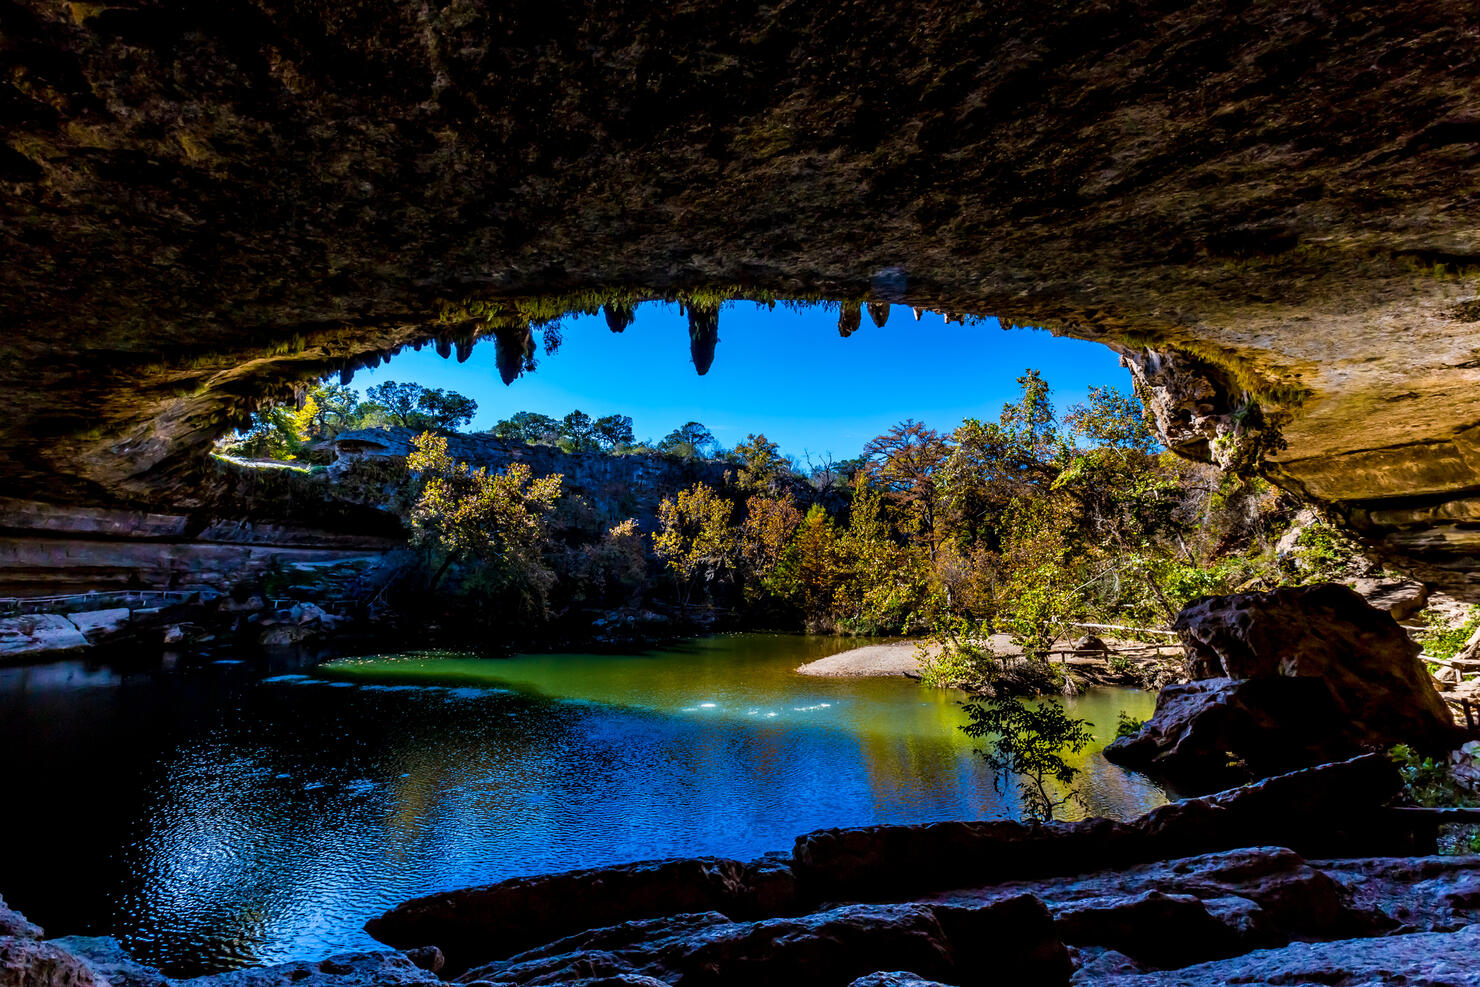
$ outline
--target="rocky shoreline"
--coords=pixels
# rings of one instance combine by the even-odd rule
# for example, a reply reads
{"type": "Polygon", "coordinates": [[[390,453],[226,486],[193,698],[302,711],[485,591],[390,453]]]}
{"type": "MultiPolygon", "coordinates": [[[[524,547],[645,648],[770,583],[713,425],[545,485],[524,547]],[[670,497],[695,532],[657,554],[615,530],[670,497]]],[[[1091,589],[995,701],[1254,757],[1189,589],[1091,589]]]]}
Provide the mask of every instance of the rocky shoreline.
{"type": "Polygon", "coordinates": [[[393,948],[177,981],[131,961],[110,939],[50,939],[14,913],[0,911],[0,986],[9,987],[356,987],[423,984],[673,987],[756,984],[856,987],[935,983],[964,987],[989,983],[1093,984],[1337,983],[1480,984],[1480,969],[1467,961],[1480,943],[1480,858],[1420,856],[1408,819],[1385,806],[1400,784],[1395,766],[1382,755],[1367,755],[1164,806],[1128,823],[1099,819],[1039,826],[999,820],[825,830],[800,836],[792,850],[747,862],[710,858],[655,861],[521,879],[418,898],[371,920],[366,929],[393,948]]]}

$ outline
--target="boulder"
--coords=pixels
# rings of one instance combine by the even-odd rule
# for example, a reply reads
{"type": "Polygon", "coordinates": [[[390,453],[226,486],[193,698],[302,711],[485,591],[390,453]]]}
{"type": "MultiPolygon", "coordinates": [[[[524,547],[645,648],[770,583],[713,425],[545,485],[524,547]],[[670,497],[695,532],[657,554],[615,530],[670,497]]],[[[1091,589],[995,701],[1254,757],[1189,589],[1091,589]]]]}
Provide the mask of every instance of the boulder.
{"type": "Polygon", "coordinates": [[[137,962],[114,937],[69,936],[51,940],[52,944],[59,946],[81,959],[111,987],[173,987],[171,980],[157,969],[137,962]]]}
{"type": "Polygon", "coordinates": [[[1185,782],[1202,774],[1218,775],[1231,754],[1257,777],[1345,757],[1363,749],[1386,749],[1400,742],[1428,751],[1450,750],[1457,736],[1453,720],[1419,657],[1419,648],[1390,615],[1371,606],[1348,587],[1330,584],[1206,598],[1184,609],[1174,624],[1182,639],[1194,681],[1189,685],[1163,688],[1156,713],[1137,735],[1117,740],[1105,752],[1108,759],[1127,766],[1164,772],[1185,782]]]}
{"type": "Polygon", "coordinates": [[[3,898],[0,898],[0,937],[9,937],[39,939],[43,934],[43,930],[26,919],[24,915],[8,907],[3,898]]]}
{"type": "Polygon", "coordinates": [[[1120,977],[1099,972],[1092,980],[1075,980],[1107,987],[1184,987],[1194,985],[1256,984],[1267,985],[1335,984],[1362,987],[1401,984],[1410,987],[1480,987],[1480,966],[1474,959],[1480,952],[1480,926],[1472,925],[1452,933],[1425,933],[1311,943],[1294,943],[1278,949],[1263,950],[1163,973],[1128,973],[1120,977]]]}
{"type": "Polygon", "coordinates": [[[418,967],[433,973],[439,973],[445,966],[445,957],[435,945],[404,950],[405,955],[418,967]]]}
{"type": "Polygon", "coordinates": [[[1351,588],[1373,608],[1389,613],[1395,621],[1404,621],[1421,611],[1428,602],[1428,592],[1424,584],[1410,579],[1359,578],[1351,582],[1351,588]]]}
{"type": "Polygon", "coordinates": [[[1057,927],[1065,942],[1076,945],[1088,944],[1105,946],[1127,956],[1143,967],[1173,968],[1200,961],[1236,955],[1245,950],[1236,928],[1214,916],[1203,901],[1191,894],[1168,894],[1156,889],[1129,896],[1113,896],[1069,907],[1058,916],[1057,927]]]}
{"type": "Polygon", "coordinates": [[[1386,756],[1373,754],[1289,773],[1213,795],[1172,802],[1126,823],[1100,819],[1032,826],[1008,820],[875,826],[820,830],[798,837],[793,851],[794,867],[806,895],[814,900],[879,899],[952,888],[1070,874],[1248,846],[1287,846],[1308,854],[1373,853],[1407,849],[1402,834],[1383,829],[1378,812],[1401,787],[1397,769],[1386,756]]]}
{"type": "Polygon", "coordinates": [[[1110,652],[1108,645],[1098,636],[1091,634],[1087,634],[1074,641],[1072,648],[1077,657],[1095,657],[1108,659],[1110,652]]]}
{"type": "Polygon", "coordinates": [[[938,982],[926,980],[912,973],[899,971],[893,972],[877,972],[860,978],[854,981],[849,987],[948,987],[938,982]]]}
{"type": "Polygon", "coordinates": [[[440,947],[453,971],[509,955],[575,933],[632,920],[714,910],[729,915],[746,915],[752,896],[743,862],[719,858],[695,858],[651,861],[508,880],[496,884],[434,894],[403,903],[366,923],[365,929],[373,938],[399,948],[440,947]]]}
{"type": "Polygon", "coordinates": [[[1351,723],[1322,679],[1274,677],[1238,680],[1218,678],[1164,686],[1158,693],[1155,713],[1138,732],[1112,742],[1105,751],[1106,758],[1116,764],[1161,775],[1190,791],[1215,789],[1248,777],[1266,777],[1355,755],[1368,746],[1369,737],[1351,723]]]}
{"type": "Polygon", "coordinates": [[[414,965],[407,956],[399,952],[380,951],[342,954],[318,961],[299,961],[265,967],[257,967],[174,982],[176,987],[397,987],[405,985],[438,985],[442,983],[435,975],[414,965]]]}
{"type": "Polygon", "coordinates": [[[0,938],[0,987],[109,987],[106,981],[95,977],[91,968],[81,959],[56,944],[23,937],[5,936],[0,938]]]}
{"type": "Polygon", "coordinates": [[[758,983],[780,987],[845,987],[855,979],[885,967],[909,970],[921,977],[953,983],[980,983],[985,969],[1002,982],[1066,984],[1073,967],[1046,908],[1031,896],[1020,896],[969,909],[950,909],[947,916],[924,904],[848,905],[799,917],[736,923],[713,915],[635,923],[613,930],[601,930],[472,970],[463,979],[539,984],[569,983],[583,977],[649,976],[666,983],[745,987],[758,983]]]}

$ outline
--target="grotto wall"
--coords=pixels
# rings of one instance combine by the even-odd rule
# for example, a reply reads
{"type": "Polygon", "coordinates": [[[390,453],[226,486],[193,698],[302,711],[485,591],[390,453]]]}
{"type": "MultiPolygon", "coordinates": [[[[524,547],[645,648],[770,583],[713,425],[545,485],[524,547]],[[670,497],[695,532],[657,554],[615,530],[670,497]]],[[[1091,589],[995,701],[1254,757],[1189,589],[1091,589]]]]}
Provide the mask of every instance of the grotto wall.
{"type": "MultiPolygon", "coordinates": [[[[349,6],[267,1],[120,0],[104,4],[3,0],[0,20],[0,495],[91,505],[200,504],[204,449],[263,400],[427,340],[463,357],[480,336],[494,334],[511,377],[529,355],[530,324],[609,301],[614,329],[641,298],[683,299],[703,314],[729,296],[889,301],[1037,326],[1115,344],[1165,398],[1163,420],[1188,454],[1239,456],[1342,517],[1390,558],[1471,599],[1480,524],[1480,85],[1480,8],[1460,0],[1193,2],[1033,0],[898,5],[740,0],[536,2],[369,0],[349,6]]],[[[898,320],[885,326],[926,372],[932,355],[898,320]]]]}

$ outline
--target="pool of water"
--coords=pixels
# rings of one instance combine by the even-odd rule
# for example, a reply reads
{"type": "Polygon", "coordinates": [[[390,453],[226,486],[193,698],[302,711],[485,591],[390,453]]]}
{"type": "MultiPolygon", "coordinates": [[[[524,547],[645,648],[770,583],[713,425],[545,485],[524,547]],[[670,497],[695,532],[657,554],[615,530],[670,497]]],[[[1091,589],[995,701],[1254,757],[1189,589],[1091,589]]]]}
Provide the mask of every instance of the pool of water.
{"type": "MultiPolygon", "coordinates": [[[[0,814],[0,835],[8,849],[0,894],[52,934],[113,934],[140,957],[181,976],[372,946],[361,923],[396,902],[428,892],[515,876],[663,856],[710,854],[744,857],[790,846],[795,835],[826,826],[1012,816],[1018,810],[1011,792],[999,796],[960,730],[959,696],[900,679],[816,679],[794,674],[796,665],[848,647],[848,642],[823,638],[734,634],[632,655],[544,655],[492,660],[447,653],[346,657],[318,666],[262,659],[98,664],[71,662],[0,669],[0,743],[7,754],[8,810],[0,814]]],[[[1126,818],[1166,800],[1162,790],[1088,752],[1081,758],[1090,813],[1126,818]]],[[[1130,690],[1098,690],[1068,703],[1093,722],[1101,744],[1113,736],[1117,713],[1148,716],[1154,697],[1130,690]]]]}

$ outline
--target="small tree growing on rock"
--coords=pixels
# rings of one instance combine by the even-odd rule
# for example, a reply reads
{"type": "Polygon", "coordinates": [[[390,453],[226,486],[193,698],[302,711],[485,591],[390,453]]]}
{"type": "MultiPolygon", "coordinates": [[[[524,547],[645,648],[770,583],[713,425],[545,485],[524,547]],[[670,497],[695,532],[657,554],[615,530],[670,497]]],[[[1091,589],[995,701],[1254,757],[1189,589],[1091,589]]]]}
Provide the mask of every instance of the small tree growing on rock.
{"type": "Polygon", "coordinates": [[[563,479],[560,473],[534,479],[527,465],[516,463],[498,474],[451,459],[446,437],[424,432],[413,439],[414,450],[407,460],[408,470],[422,477],[423,487],[409,518],[417,544],[438,547],[445,555],[429,586],[434,590],[452,563],[469,560],[481,561],[492,584],[499,589],[513,591],[527,607],[539,609],[553,576],[541,555],[546,535],[546,520],[559,496],[563,479]]]}
{"type": "Polygon", "coordinates": [[[1051,701],[1030,704],[1014,697],[1002,697],[983,703],[962,703],[971,722],[960,728],[971,738],[981,740],[996,735],[996,742],[989,748],[978,748],[977,752],[994,772],[994,786],[999,793],[1003,793],[1009,779],[1015,776],[1023,780],[1020,788],[1025,816],[1036,822],[1052,821],[1056,810],[1072,802],[1083,803],[1083,792],[1070,787],[1081,770],[1067,763],[1062,753],[1079,754],[1093,739],[1088,721],[1071,717],[1061,704],[1051,701]],[[1048,786],[1050,781],[1056,782],[1062,794],[1052,794],[1048,786]]]}

